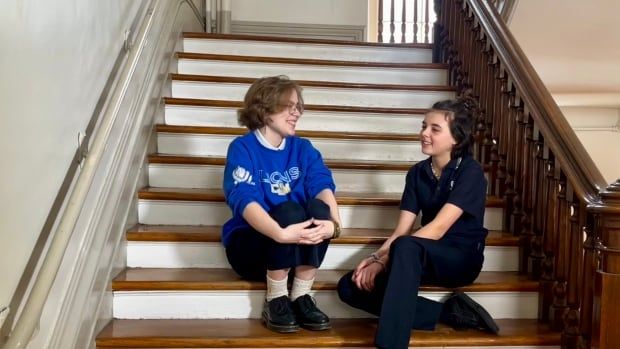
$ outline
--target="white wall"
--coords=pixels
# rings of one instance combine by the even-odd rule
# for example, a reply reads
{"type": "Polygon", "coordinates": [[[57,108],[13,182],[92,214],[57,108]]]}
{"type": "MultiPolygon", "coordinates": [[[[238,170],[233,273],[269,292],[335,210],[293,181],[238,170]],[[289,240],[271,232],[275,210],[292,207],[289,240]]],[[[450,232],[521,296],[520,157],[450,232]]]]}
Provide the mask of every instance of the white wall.
{"type": "Polygon", "coordinates": [[[368,5],[366,0],[314,0],[310,1],[304,0],[232,0],[232,21],[241,21],[276,22],[306,24],[353,25],[367,26],[368,5]]]}
{"type": "Polygon", "coordinates": [[[620,149],[620,109],[616,108],[590,107],[566,106],[562,106],[561,109],[566,118],[575,131],[579,139],[608,183],[612,183],[620,178],[620,155],[616,149],[620,149]]]}
{"type": "Polygon", "coordinates": [[[3,0],[0,4],[0,100],[0,151],[4,157],[0,178],[0,278],[0,308],[8,304],[72,159],[77,147],[78,132],[85,130],[96,104],[122,46],[124,30],[129,28],[143,1],[103,0],[3,0]]]}

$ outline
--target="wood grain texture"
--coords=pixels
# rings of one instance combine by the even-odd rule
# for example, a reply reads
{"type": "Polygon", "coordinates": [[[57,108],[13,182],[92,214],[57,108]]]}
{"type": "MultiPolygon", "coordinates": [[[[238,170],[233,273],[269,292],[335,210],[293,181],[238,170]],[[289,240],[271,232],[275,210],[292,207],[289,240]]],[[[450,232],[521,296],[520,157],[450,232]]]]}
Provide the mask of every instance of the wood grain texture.
{"type": "Polygon", "coordinates": [[[202,39],[236,40],[249,41],[271,42],[294,43],[329,45],[357,46],[362,47],[379,47],[408,48],[433,49],[433,44],[395,44],[366,42],[340,40],[320,39],[300,38],[295,38],[268,36],[229,34],[224,34],[193,32],[187,32],[183,34],[183,38],[202,39]]]}
{"type": "MultiPolygon", "coordinates": [[[[394,114],[403,114],[418,115],[427,113],[430,109],[422,108],[395,108],[373,107],[341,106],[343,105],[320,105],[304,104],[304,110],[309,111],[332,112],[361,113],[372,113],[381,114],[385,113],[394,114]]],[[[243,104],[241,101],[212,100],[206,99],[181,98],[163,97],[165,105],[186,106],[211,107],[228,108],[241,108],[243,104]]]]}
{"type": "Polygon", "coordinates": [[[449,65],[438,63],[393,63],[371,62],[332,60],[276,57],[256,56],[227,55],[199,53],[177,52],[176,56],[179,59],[204,60],[236,62],[259,63],[284,64],[291,64],[309,66],[313,65],[318,66],[362,67],[387,68],[418,69],[447,69],[449,65]]]}
{"type": "MultiPolygon", "coordinates": [[[[307,138],[341,139],[356,140],[374,140],[397,141],[419,141],[420,137],[418,134],[398,134],[380,133],[358,132],[341,132],[319,131],[311,131],[296,131],[296,135],[307,138]]],[[[157,132],[185,134],[205,134],[228,135],[243,135],[249,132],[247,128],[220,127],[198,126],[189,126],[167,125],[160,124],[155,127],[157,132]]]]}
{"type": "MultiPolygon", "coordinates": [[[[390,84],[380,84],[358,83],[323,81],[294,80],[303,87],[318,87],[329,88],[352,89],[365,89],[388,90],[415,91],[454,91],[457,90],[453,87],[445,85],[412,85],[390,84]]],[[[201,75],[185,74],[178,74],[172,73],[170,77],[172,81],[199,82],[224,83],[243,84],[251,84],[258,78],[236,77],[228,77],[201,75]]]]}
{"type": "MultiPolygon", "coordinates": [[[[181,225],[150,225],[138,224],[127,231],[127,241],[136,241],[177,242],[221,242],[221,226],[203,226],[181,225]]],[[[344,228],[343,229],[340,237],[331,241],[331,244],[382,244],[393,231],[389,229],[344,228]]],[[[518,246],[519,241],[518,238],[510,234],[499,231],[490,231],[486,241],[486,246],[518,246]]]]}
{"type": "MultiPolygon", "coordinates": [[[[373,341],[376,328],[376,319],[332,319],[332,329],[325,331],[311,331],[303,330],[290,334],[279,334],[266,329],[259,320],[250,319],[232,320],[113,320],[99,335],[96,340],[97,347],[103,348],[254,348],[363,347],[373,347],[373,341]]],[[[535,320],[522,320],[502,319],[497,321],[501,330],[499,335],[491,335],[477,330],[457,331],[440,324],[435,331],[415,331],[412,335],[409,345],[413,347],[432,347],[455,346],[481,347],[492,346],[548,346],[560,344],[560,333],[552,332],[547,325],[540,324],[535,320]]]]}
{"type": "MultiPolygon", "coordinates": [[[[220,189],[188,188],[145,187],[138,192],[139,199],[150,200],[167,200],[190,201],[205,201],[224,202],[224,192],[220,189]]],[[[341,191],[336,193],[336,198],[339,205],[366,205],[389,206],[396,206],[400,205],[401,193],[368,193],[346,192],[341,191]]],[[[487,197],[486,207],[503,207],[503,200],[495,197],[487,197]]]]}
{"type": "MultiPolygon", "coordinates": [[[[232,269],[206,268],[128,268],[117,276],[112,283],[112,290],[117,291],[165,291],[216,290],[220,291],[231,290],[266,290],[265,282],[244,281],[232,269]]],[[[458,289],[468,292],[536,292],[538,288],[538,282],[529,280],[526,275],[520,275],[516,272],[481,272],[475,283],[458,289]]],[[[319,270],[313,285],[313,290],[335,290],[338,281],[348,270],[319,270]]],[[[429,285],[421,286],[421,291],[447,291],[452,290],[442,287],[429,285]]]]}
{"type": "MultiPolygon", "coordinates": [[[[407,171],[416,163],[412,162],[390,162],[367,160],[357,160],[353,161],[349,160],[325,159],[324,163],[331,169],[372,170],[383,171],[407,171]]],[[[148,157],[149,163],[156,164],[171,164],[194,165],[204,165],[221,166],[225,165],[225,157],[207,156],[203,157],[197,156],[183,156],[175,155],[153,154],[148,157]]]]}

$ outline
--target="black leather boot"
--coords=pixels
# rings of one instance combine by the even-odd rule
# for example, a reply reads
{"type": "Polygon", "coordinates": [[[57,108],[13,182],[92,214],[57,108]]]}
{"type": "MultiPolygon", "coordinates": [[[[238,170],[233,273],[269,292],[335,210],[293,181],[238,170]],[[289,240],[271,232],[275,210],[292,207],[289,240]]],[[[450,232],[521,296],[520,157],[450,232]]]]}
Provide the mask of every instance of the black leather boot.
{"type": "Polygon", "coordinates": [[[498,335],[499,328],[488,312],[479,304],[462,292],[456,291],[444,302],[441,317],[441,321],[458,330],[469,329],[478,329],[498,335]]]}
{"type": "Polygon", "coordinates": [[[310,295],[306,294],[297,298],[293,303],[293,309],[297,318],[298,323],[303,327],[310,330],[325,330],[331,328],[329,317],[317,308],[315,301],[310,295]]]}
{"type": "Polygon", "coordinates": [[[270,301],[265,301],[262,313],[262,320],[268,328],[276,332],[285,333],[295,332],[299,330],[299,325],[296,320],[295,315],[291,307],[291,303],[289,297],[285,295],[273,299],[270,301]]]}

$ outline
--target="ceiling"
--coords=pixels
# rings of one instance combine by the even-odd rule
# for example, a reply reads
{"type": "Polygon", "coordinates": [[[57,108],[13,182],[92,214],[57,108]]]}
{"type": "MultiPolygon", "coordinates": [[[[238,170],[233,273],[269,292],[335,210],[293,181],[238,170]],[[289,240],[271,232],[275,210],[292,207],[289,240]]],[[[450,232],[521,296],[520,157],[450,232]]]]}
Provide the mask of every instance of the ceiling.
{"type": "MultiPolygon", "coordinates": [[[[589,95],[602,94],[620,99],[620,24],[618,17],[620,13],[620,0],[599,0],[595,1],[573,0],[519,0],[509,26],[513,34],[552,94],[585,94],[589,95]]],[[[619,99],[615,104],[620,105],[619,99]]]]}

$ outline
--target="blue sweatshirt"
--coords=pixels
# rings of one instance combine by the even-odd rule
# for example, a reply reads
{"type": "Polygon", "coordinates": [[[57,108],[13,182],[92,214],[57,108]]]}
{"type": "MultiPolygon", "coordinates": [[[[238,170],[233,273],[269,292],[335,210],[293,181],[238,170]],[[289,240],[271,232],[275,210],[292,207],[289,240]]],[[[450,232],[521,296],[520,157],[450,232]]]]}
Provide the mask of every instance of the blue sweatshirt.
{"type": "Polygon", "coordinates": [[[286,201],[292,201],[303,204],[325,189],[335,190],[335,186],[331,172],[325,165],[318,150],[314,148],[309,140],[294,136],[286,137],[284,149],[280,150],[273,150],[261,145],[253,131],[247,134],[237,138],[229,145],[224,173],[223,185],[226,202],[232,211],[233,217],[224,224],[222,232],[222,243],[227,246],[230,235],[234,230],[250,227],[242,216],[245,207],[252,202],[258,203],[268,212],[275,206],[286,201]]]}

